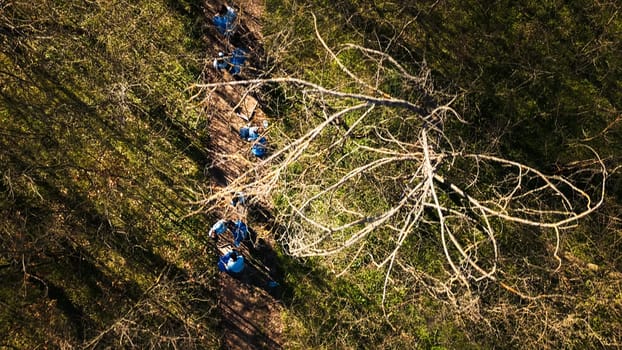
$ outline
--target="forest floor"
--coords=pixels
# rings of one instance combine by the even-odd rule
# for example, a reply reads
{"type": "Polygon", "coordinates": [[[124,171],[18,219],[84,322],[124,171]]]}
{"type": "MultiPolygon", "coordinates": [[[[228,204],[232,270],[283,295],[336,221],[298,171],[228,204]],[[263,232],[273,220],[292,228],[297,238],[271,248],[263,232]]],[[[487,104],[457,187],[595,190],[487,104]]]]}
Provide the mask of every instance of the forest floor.
{"type": "MultiPolygon", "coordinates": [[[[279,299],[280,287],[270,287],[269,283],[279,279],[276,253],[273,249],[275,242],[268,231],[258,222],[250,217],[249,208],[228,206],[224,205],[216,214],[222,218],[230,220],[240,219],[248,224],[252,230],[251,239],[245,242],[238,248],[247,262],[245,269],[240,277],[233,277],[225,273],[219,273],[219,309],[222,321],[223,338],[221,347],[225,349],[282,349],[282,304],[279,299]]],[[[209,122],[211,165],[208,169],[213,188],[215,192],[251,168],[256,160],[250,153],[251,145],[240,138],[237,131],[240,127],[248,124],[261,125],[267,118],[257,100],[241,86],[227,87],[210,92],[204,106],[209,122]],[[251,117],[250,122],[241,118],[238,114],[251,117]]],[[[212,47],[206,54],[210,63],[210,57],[217,57],[218,52],[229,53],[236,47],[243,46],[249,53],[249,59],[240,77],[233,77],[227,72],[217,71],[211,67],[205,67],[205,82],[231,81],[252,76],[263,55],[261,27],[261,18],[264,9],[262,0],[239,0],[234,4],[238,11],[240,22],[236,34],[229,39],[221,36],[209,43],[212,47]]],[[[205,12],[208,24],[224,3],[218,2],[205,2],[205,12]]],[[[223,248],[232,243],[231,234],[220,236],[213,253],[218,255],[223,248]]]]}

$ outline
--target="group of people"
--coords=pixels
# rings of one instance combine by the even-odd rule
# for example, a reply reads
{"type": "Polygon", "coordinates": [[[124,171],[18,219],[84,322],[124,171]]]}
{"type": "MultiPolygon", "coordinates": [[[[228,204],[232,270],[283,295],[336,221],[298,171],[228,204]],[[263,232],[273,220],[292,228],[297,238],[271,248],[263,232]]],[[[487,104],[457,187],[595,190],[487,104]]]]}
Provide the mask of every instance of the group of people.
{"type": "Polygon", "coordinates": [[[239,274],[244,268],[244,258],[237,249],[243,241],[249,238],[249,230],[247,225],[240,220],[228,220],[220,219],[211,227],[208,233],[209,237],[217,241],[218,237],[230,231],[233,237],[233,249],[226,249],[222,254],[218,262],[219,270],[235,274],[239,274]]]}
{"type": "MultiPolygon", "coordinates": [[[[255,157],[259,158],[263,158],[267,153],[267,141],[266,137],[260,134],[261,127],[248,125],[240,127],[239,134],[240,138],[248,142],[252,142],[251,152],[255,157]]],[[[263,128],[267,127],[267,121],[263,121],[263,128]]]]}
{"type": "MultiPolygon", "coordinates": [[[[238,249],[241,243],[249,238],[250,228],[240,219],[232,220],[220,219],[209,229],[208,236],[216,241],[221,236],[228,232],[232,233],[233,244],[220,247],[220,256],[217,263],[220,271],[226,272],[234,276],[238,276],[244,271],[246,261],[238,249]]],[[[267,154],[267,138],[261,134],[267,128],[268,124],[265,120],[260,127],[250,124],[240,127],[239,136],[242,140],[252,143],[251,152],[255,157],[262,158],[267,154]]],[[[227,56],[222,52],[218,52],[218,57],[214,59],[213,66],[216,70],[228,72],[233,75],[239,75],[247,59],[247,53],[245,49],[231,45],[235,48],[227,56]]],[[[238,16],[234,8],[224,5],[213,19],[213,23],[219,33],[225,37],[229,43],[237,28],[238,22],[238,16]]],[[[234,207],[240,205],[245,206],[247,199],[243,193],[235,193],[230,204],[234,207]]],[[[269,284],[269,288],[279,284],[271,280],[269,284]]],[[[244,120],[249,121],[251,116],[244,120]]]]}
{"type": "MultiPolygon", "coordinates": [[[[238,75],[241,71],[243,66],[247,59],[247,54],[244,49],[237,47],[227,56],[222,52],[218,52],[218,57],[213,60],[213,67],[218,70],[228,71],[231,75],[238,75]]],[[[213,23],[219,33],[229,39],[236,32],[238,17],[235,9],[227,5],[223,5],[218,13],[213,19],[213,23]]],[[[259,158],[263,158],[267,153],[267,139],[259,134],[260,127],[248,125],[240,128],[239,133],[240,137],[244,140],[252,143],[251,150],[251,154],[259,158]]],[[[264,128],[267,127],[266,121],[264,121],[264,128]]]]}
{"type": "Polygon", "coordinates": [[[217,241],[219,235],[221,235],[228,231],[232,232],[235,247],[239,247],[241,242],[249,237],[249,230],[247,225],[239,219],[235,221],[230,220],[226,220],[221,219],[216,222],[208,232],[209,237],[217,241]]]}
{"type": "Polygon", "coordinates": [[[227,70],[230,74],[235,75],[240,73],[243,66],[247,59],[246,53],[244,49],[239,48],[235,48],[230,55],[225,56],[223,52],[218,52],[218,58],[215,58],[213,62],[213,67],[218,70],[227,70]]]}
{"type": "MultiPolygon", "coordinates": [[[[213,67],[218,70],[227,70],[231,75],[236,75],[240,73],[243,66],[247,59],[246,51],[243,48],[235,47],[229,55],[225,55],[222,51],[218,53],[218,57],[213,60],[213,67]]],[[[237,13],[232,7],[223,5],[217,15],[213,19],[213,23],[219,33],[223,35],[228,39],[234,34],[237,27],[237,13]]]]}

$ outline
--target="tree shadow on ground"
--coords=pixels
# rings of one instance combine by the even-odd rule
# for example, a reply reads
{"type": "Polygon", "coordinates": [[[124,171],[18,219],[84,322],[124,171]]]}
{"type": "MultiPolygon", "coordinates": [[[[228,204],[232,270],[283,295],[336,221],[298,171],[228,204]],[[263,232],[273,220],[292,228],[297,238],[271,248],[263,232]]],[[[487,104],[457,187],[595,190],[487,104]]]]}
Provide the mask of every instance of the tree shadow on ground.
{"type": "MultiPolygon", "coordinates": [[[[274,327],[280,325],[280,319],[272,319],[273,315],[274,303],[262,289],[237,287],[239,283],[246,284],[245,280],[251,279],[256,270],[253,266],[248,266],[240,277],[234,277],[227,275],[221,279],[223,291],[228,294],[226,301],[221,301],[220,306],[222,317],[221,327],[227,331],[227,338],[223,341],[230,348],[242,349],[246,348],[257,349],[281,349],[278,339],[274,338],[275,331],[274,327]]],[[[280,315],[277,311],[276,316],[280,315]]]]}
{"type": "MultiPolygon", "coordinates": [[[[34,67],[30,83],[45,93],[49,99],[35,102],[19,98],[3,89],[0,100],[10,112],[10,122],[28,124],[28,130],[16,132],[0,142],[3,147],[0,156],[11,173],[29,177],[39,200],[24,199],[17,191],[14,196],[17,206],[2,212],[4,220],[13,227],[19,227],[20,242],[8,242],[0,239],[1,248],[14,245],[28,253],[21,258],[27,263],[10,265],[2,272],[14,277],[24,276],[24,281],[40,289],[42,298],[32,302],[34,308],[50,301],[68,321],[74,336],[66,339],[74,344],[83,342],[109,326],[108,321],[117,317],[145,298],[145,286],[138,283],[139,277],[143,282],[156,277],[159,271],[166,280],[186,281],[185,286],[192,286],[192,293],[185,287],[183,296],[193,295],[187,299],[180,299],[188,313],[203,321],[204,329],[213,328],[206,315],[216,299],[207,279],[192,283],[196,276],[193,272],[179,267],[160,254],[160,249],[166,246],[173,248],[169,240],[156,238],[150,230],[135,224],[142,219],[146,222],[152,214],[142,208],[155,208],[179,230],[191,235],[198,224],[189,225],[165,204],[145,195],[141,186],[119,188],[133,203],[142,203],[143,207],[124,213],[123,224],[119,224],[119,218],[102,209],[93,193],[98,186],[92,181],[99,176],[115,178],[115,169],[86,168],[83,164],[89,164],[88,153],[69,153],[67,148],[80,150],[88,138],[76,137],[69,140],[61,140],[55,129],[71,130],[71,136],[96,132],[106,136],[102,142],[116,141],[131,151],[148,155],[149,151],[139,140],[125,133],[122,125],[116,125],[73,92],[71,86],[63,84],[52,72],[40,67],[34,67]],[[32,135],[33,141],[23,147],[16,147],[14,143],[22,135],[32,135]],[[81,113],[80,118],[72,118],[72,113],[56,118],[62,108],[81,113]],[[123,263],[116,266],[105,264],[111,255],[118,256],[123,263]],[[79,183],[80,179],[71,171],[78,172],[92,184],[90,189],[79,183]]],[[[190,159],[200,165],[208,159],[201,149],[193,147],[192,140],[184,137],[184,130],[167,115],[164,109],[149,110],[148,118],[172,130],[167,139],[190,159]]],[[[161,321],[169,326],[173,332],[182,332],[181,323],[173,316],[162,312],[161,321]]],[[[115,334],[111,332],[102,343],[114,343],[115,334]]],[[[158,171],[157,167],[153,165],[142,170],[158,171]]],[[[24,310],[20,317],[29,318],[28,310],[24,310]]],[[[132,181],[130,176],[120,175],[116,177],[132,181]]],[[[173,181],[161,180],[168,185],[173,181]]]]}
{"type": "MultiPolygon", "coordinates": [[[[221,322],[220,326],[225,332],[223,336],[223,348],[248,349],[281,349],[280,340],[280,323],[279,298],[280,286],[276,284],[273,272],[276,271],[276,266],[271,264],[266,258],[275,253],[267,243],[258,241],[254,243],[248,239],[239,246],[234,248],[241,253],[245,261],[245,268],[240,274],[231,274],[222,272],[220,280],[221,286],[219,308],[221,315],[221,322]]],[[[225,250],[233,248],[228,237],[225,237],[226,243],[219,246],[217,251],[222,254],[225,250]]]]}

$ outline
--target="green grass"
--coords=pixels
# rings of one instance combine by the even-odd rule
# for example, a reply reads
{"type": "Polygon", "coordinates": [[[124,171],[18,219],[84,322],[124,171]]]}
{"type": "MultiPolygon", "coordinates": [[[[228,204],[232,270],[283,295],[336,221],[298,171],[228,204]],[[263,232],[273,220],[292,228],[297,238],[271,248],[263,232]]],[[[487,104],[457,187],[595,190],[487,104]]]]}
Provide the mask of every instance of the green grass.
{"type": "Polygon", "coordinates": [[[79,1],[55,2],[16,1],[9,4],[3,20],[17,27],[16,31],[2,36],[0,118],[3,124],[0,157],[3,164],[1,247],[2,261],[10,265],[0,271],[3,284],[0,288],[6,311],[0,318],[0,331],[11,336],[0,344],[20,348],[82,346],[97,338],[99,346],[170,346],[174,340],[178,346],[216,347],[219,343],[218,315],[214,314],[213,263],[204,253],[203,235],[207,222],[205,218],[181,219],[189,210],[187,188],[198,188],[206,158],[202,132],[194,128],[200,112],[184,92],[200,73],[203,42],[192,30],[198,19],[186,9],[159,1],[84,3],[79,1]],[[189,338],[166,338],[162,335],[195,335],[189,338]]]}
{"type": "MultiPolygon", "coordinates": [[[[620,17],[612,3],[584,1],[572,4],[560,1],[483,4],[473,1],[387,3],[380,5],[371,1],[326,2],[268,1],[267,46],[279,51],[276,70],[280,75],[292,75],[351,92],[355,84],[336,65],[317,40],[310,13],[317,15],[321,36],[331,48],[338,50],[347,41],[389,53],[414,74],[419,70],[418,62],[426,60],[435,88],[458,96],[453,105],[468,123],[450,118],[445,125],[446,134],[457,149],[475,153],[491,153],[532,166],[546,173],[566,176],[592,194],[603,179],[575,166],[582,163],[591,170],[593,155],[577,144],[589,145],[607,162],[610,171],[617,166],[621,146],[619,112],[621,103],[619,82],[622,75],[619,49],[611,44],[620,41],[620,17]]],[[[535,302],[523,299],[490,281],[473,282],[470,297],[455,289],[460,300],[453,307],[451,298],[426,294],[425,284],[405,271],[395,270],[388,288],[390,317],[385,318],[376,297],[380,291],[371,258],[384,257],[393,245],[391,234],[379,229],[364,240],[367,245],[341,282],[332,282],[333,290],[302,283],[310,298],[298,297],[300,311],[289,333],[298,348],[361,348],[355,338],[380,331],[387,339],[384,343],[369,336],[371,347],[396,348],[404,338],[422,348],[516,348],[599,347],[619,339],[622,329],[616,318],[620,303],[613,292],[588,290],[579,281],[619,285],[621,279],[595,275],[583,264],[564,261],[560,269],[553,255],[555,236],[551,231],[493,221],[500,250],[498,279],[529,294],[553,294],[562,296],[535,302]],[[341,315],[342,309],[355,310],[360,306],[369,312],[351,311],[362,319],[354,324],[331,318],[329,336],[319,339],[313,335],[326,333],[325,315],[341,315]],[[599,333],[594,333],[585,324],[565,319],[570,313],[574,319],[589,319],[599,333]],[[598,298],[614,305],[611,312],[601,308],[598,298]],[[460,298],[472,300],[478,309],[469,310],[460,298]],[[565,300],[586,301],[579,308],[565,300]],[[592,316],[588,304],[598,311],[592,316]]],[[[610,179],[605,207],[561,234],[563,251],[574,253],[585,263],[596,261],[608,271],[617,271],[620,225],[615,213],[620,207],[619,172],[610,179]]],[[[444,279],[449,269],[442,249],[437,225],[424,223],[408,237],[400,253],[418,273],[444,279]]],[[[503,188],[508,169],[494,166],[486,167],[466,159],[443,165],[438,172],[457,185],[469,185],[477,175],[478,184],[467,189],[470,194],[484,200],[503,188]]],[[[371,215],[384,209],[401,191],[371,177],[336,192],[331,201],[342,200],[345,207],[356,207],[371,215]]],[[[376,65],[355,51],[343,51],[337,56],[354,72],[400,98],[415,99],[417,90],[388,71],[376,76],[376,65]]],[[[329,162],[355,149],[349,140],[340,151],[322,160],[321,167],[311,161],[296,163],[292,178],[308,169],[322,169],[327,163],[337,170],[323,171],[309,185],[322,185],[371,159],[361,152],[340,160],[337,166],[329,162]]],[[[409,120],[406,110],[389,113],[374,113],[368,118],[369,128],[382,126],[402,140],[411,140],[421,126],[409,120]]],[[[283,116],[288,135],[298,135],[307,126],[308,112],[294,93],[283,116]]],[[[337,273],[348,265],[358,246],[337,257],[315,261],[322,268],[337,273]]],[[[456,231],[459,241],[483,240],[483,233],[466,227],[456,231]]],[[[384,146],[372,133],[356,134],[350,139],[367,146],[384,146]]],[[[324,202],[316,216],[329,222],[344,221],[324,202]]],[[[558,197],[530,199],[525,204],[535,207],[557,207],[558,197]]],[[[321,137],[310,154],[329,144],[339,133],[333,129],[321,137]]],[[[489,243],[478,248],[483,266],[491,266],[492,250],[489,243]]],[[[412,169],[404,165],[384,168],[384,174],[408,174],[412,169]]],[[[454,208],[456,204],[450,192],[439,195],[441,201],[454,208]]],[[[357,118],[353,113],[338,127],[348,127],[357,118]]],[[[344,103],[331,101],[336,110],[344,103]]]]}
{"type": "MultiPolygon", "coordinates": [[[[0,17],[0,173],[0,335],[0,348],[81,347],[96,339],[99,348],[141,347],[217,348],[220,344],[219,316],[215,312],[214,262],[203,238],[210,217],[183,218],[193,197],[188,189],[203,190],[207,135],[200,108],[188,102],[186,89],[200,77],[205,53],[203,5],[192,1],[14,1],[6,4],[0,17]]],[[[315,35],[311,12],[317,16],[320,33],[330,47],[338,50],[347,41],[390,53],[414,73],[425,58],[437,89],[460,95],[454,105],[468,122],[448,121],[446,135],[467,151],[494,153],[570,177],[592,192],[597,180],[576,172],[572,162],[592,157],[587,150],[568,146],[580,143],[593,147],[611,167],[617,166],[622,147],[618,119],[621,102],[620,17],[612,3],[554,1],[486,4],[474,1],[383,3],[368,1],[268,1],[264,36],[276,76],[290,74],[351,92],[354,87],[334,63],[329,63],[315,35]]],[[[552,233],[494,222],[501,250],[499,279],[525,293],[563,295],[559,298],[523,299],[488,281],[474,283],[471,290],[476,299],[451,298],[431,292],[423,278],[446,278],[447,266],[436,225],[425,223],[409,234],[400,252],[417,273],[393,267],[383,305],[382,296],[386,270],[374,265],[395,247],[392,230],[377,230],[368,237],[365,253],[355,257],[356,248],[328,259],[292,259],[280,250],[286,349],[515,348],[595,348],[620,339],[620,222],[620,172],[612,175],[604,208],[562,235],[562,248],[576,257],[579,262],[564,261],[560,270],[551,254],[552,233]],[[599,265],[597,273],[585,267],[588,262],[599,265]],[[355,259],[346,274],[335,276],[355,259]]],[[[356,145],[383,146],[371,131],[379,126],[410,142],[420,126],[417,119],[398,111],[372,112],[364,128],[324,161],[336,168],[316,175],[322,185],[375,157],[357,150],[356,145]]],[[[388,166],[335,193],[333,198],[372,215],[385,209],[401,194],[400,186],[376,181],[382,174],[414,171],[408,163],[388,166]]],[[[300,92],[271,85],[267,110],[288,136],[302,135],[323,112],[303,109],[300,92]]],[[[376,65],[358,51],[340,51],[341,61],[369,82],[376,83],[376,65]]],[[[416,89],[390,69],[378,78],[380,88],[400,98],[416,99],[416,89]]],[[[472,163],[461,161],[438,170],[459,184],[469,183],[475,173],[472,163]]],[[[322,135],[310,151],[325,155],[325,146],[358,118],[354,113],[322,135]]],[[[328,201],[318,202],[313,215],[339,225],[352,217],[335,216],[328,201]]],[[[300,201],[297,184],[274,196],[276,210],[288,210],[285,197],[300,201]]],[[[304,157],[287,169],[288,181],[319,165],[304,157]]],[[[504,174],[503,169],[481,168],[480,180],[491,185],[504,174]]],[[[491,187],[471,188],[479,196],[491,195],[491,187]]],[[[483,238],[465,229],[463,239],[483,238]]],[[[480,248],[487,259],[492,255],[488,246],[480,248]]],[[[275,145],[287,142],[272,134],[275,145]]],[[[439,198],[451,206],[450,194],[439,198]]]]}

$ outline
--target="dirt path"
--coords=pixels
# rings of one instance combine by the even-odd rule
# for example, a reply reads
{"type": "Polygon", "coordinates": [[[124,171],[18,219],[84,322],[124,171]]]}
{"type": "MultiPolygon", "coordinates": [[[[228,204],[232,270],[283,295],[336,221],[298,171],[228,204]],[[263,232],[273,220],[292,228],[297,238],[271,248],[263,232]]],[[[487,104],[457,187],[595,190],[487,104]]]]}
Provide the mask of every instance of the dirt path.
{"type": "MultiPolygon", "coordinates": [[[[279,287],[270,286],[270,282],[279,279],[276,255],[273,249],[275,243],[267,231],[257,222],[248,217],[246,208],[223,207],[218,214],[221,218],[233,220],[240,219],[248,223],[254,232],[251,242],[245,242],[239,249],[248,262],[242,276],[236,278],[220,272],[220,286],[219,309],[222,316],[223,339],[221,344],[223,349],[281,349],[282,332],[281,313],[282,307],[278,299],[279,287]]],[[[227,87],[213,92],[205,103],[209,121],[210,149],[212,162],[209,171],[214,189],[222,188],[251,167],[255,161],[250,153],[251,145],[240,138],[237,133],[240,127],[249,123],[237,115],[252,116],[251,123],[259,125],[267,118],[256,101],[250,94],[245,94],[244,88],[227,87]]],[[[250,56],[246,66],[258,63],[262,53],[262,42],[260,20],[263,10],[263,2],[256,0],[238,0],[233,4],[238,10],[240,22],[237,35],[228,40],[218,34],[214,28],[209,28],[213,49],[207,52],[208,57],[216,57],[219,51],[230,53],[235,46],[244,46],[249,52],[250,56]]],[[[208,68],[206,72],[206,80],[210,82],[236,80],[231,75],[208,68]]],[[[209,22],[224,3],[220,2],[206,2],[206,14],[209,22]]],[[[218,247],[231,242],[231,234],[225,234],[219,240],[218,247]]],[[[244,69],[241,75],[243,79],[252,73],[253,69],[244,69]]]]}

